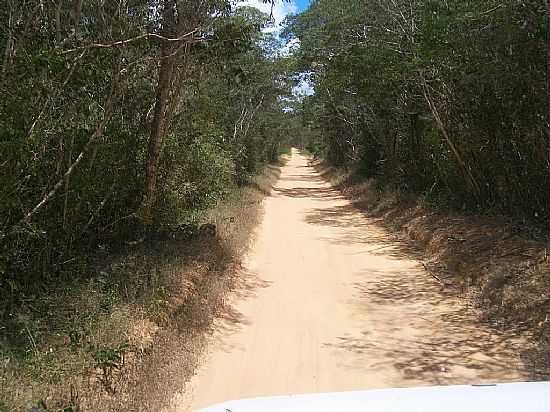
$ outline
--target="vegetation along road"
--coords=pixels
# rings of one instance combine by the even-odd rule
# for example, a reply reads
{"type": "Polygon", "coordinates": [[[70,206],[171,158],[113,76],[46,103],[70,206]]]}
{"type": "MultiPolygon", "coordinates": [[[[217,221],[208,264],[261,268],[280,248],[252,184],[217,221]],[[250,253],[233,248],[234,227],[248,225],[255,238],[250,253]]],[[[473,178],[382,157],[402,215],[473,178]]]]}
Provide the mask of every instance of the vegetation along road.
{"type": "Polygon", "coordinates": [[[459,383],[550,379],[550,0],[86,0],[2,0],[0,8],[0,412],[183,411],[230,399],[280,394],[459,383]]]}
{"type": "Polygon", "coordinates": [[[217,322],[209,351],[180,404],[182,411],[203,407],[221,401],[258,396],[436,384],[471,383],[519,380],[525,376],[516,351],[519,341],[480,326],[465,303],[444,294],[438,281],[426,272],[414,253],[354,207],[323,179],[308,163],[308,158],[293,150],[292,157],[285,167],[271,197],[266,199],[264,220],[258,230],[256,242],[246,262],[240,285],[230,298],[223,315],[217,322]]]}

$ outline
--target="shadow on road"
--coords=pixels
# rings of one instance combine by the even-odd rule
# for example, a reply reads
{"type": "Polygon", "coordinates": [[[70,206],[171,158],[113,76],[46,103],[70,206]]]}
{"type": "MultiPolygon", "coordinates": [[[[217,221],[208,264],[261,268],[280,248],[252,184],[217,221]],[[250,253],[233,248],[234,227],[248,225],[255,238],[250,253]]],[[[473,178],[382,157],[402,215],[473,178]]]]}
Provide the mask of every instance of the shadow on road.
{"type": "Polygon", "coordinates": [[[334,205],[334,200],[343,198],[333,194],[333,189],[301,188],[298,193],[306,195],[309,191],[320,191],[316,198],[321,206],[310,210],[305,217],[307,224],[336,228],[320,239],[337,245],[350,246],[350,256],[361,254],[388,261],[386,270],[363,267],[357,274],[358,281],[353,285],[356,293],[348,303],[356,308],[355,312],[367,314],[371,319],[376,318],[378,322],[366,322],[365,330],[357,336],[340,336],[334,341],[325,343],[326,347],[354,354],[355,361],[346,366],[354,369],[358,368],[386,370],[392,368],[398,371],[403,379],[415,384],[466,384],[507,380],[511,371],[527,374],[525,365],[510,365],[510,359],[518,359],[518,352],[526,349],[520,341],[517,332],[500,330],[480,321],[474,310],[456,299],[458,291],[447,287],[443,278],[425,270],[421,263],[425,257],[422,249],[414,242],[401,239],[376,224],[378,220],[369,216],[345,200],[334,205]],[[391,260],[403,262],[397,270],[391,260]],[[469,375],[473,381],[466,381],[469,375]],[[326,199],[326,208],[322,206],[326,199]]]}
{"type": "Polygon", "coordinates": [[[346,202],[346,204],[321,208],[311,209],[305,218],[306,222],[313,225],[328,226],[345,229],[324,239],[334,244],[341,245],[351,245],[364,244],[365,248],[363,253],[390,257],[398,260],[405,259],[411,259],[422,260],[424,256],[423,251],[414,242],[399,238],[395,235],[380,228],[373,229],[378,220],[369,217],[363,212],[359,210],[354,206],[346,202]]]}
{"type": "MultiPolygon", "coordinates": [[[[409,274],[396,270],[389,270],[378,273],[369,270],[360,274],[361,281],[354,283],[356,294],[349,303],[356,306],[362,312],[386,321],[376,323],[386,325],[383,329],[367,329],[358,336],[343,336],[326,345],[339,350],[350,351],[358,355],[368,355],[366,359],[376,359],[376,367],[386,368],[392,367],[399,371],[404,379],[427,384],[460,384],[500,381],[508,376],[511,370],[526,369],[521,366],[510,364],[510,359],[516,359],[519,342],[516,334],[509,331],[495,330],[478,321],[472,309],[456,301],[452,293],[442,288],[439,283],[422,272],[409,274]],[[407,308],[405,317],[392,314],[403,313],[403,307],[407,308]],[[469,375],[475,378],[475,382],[463,380],[469,375]],[[433,331],[428,336],[419,331],[433,331]],[[462,381],[457,380],[456,376],[463,376],[462,381]]],[[[354,367],[362,367],[359,361],[354,367]]]]}
{"type": "MultiPolygon", "coordinates": [[[[242,328],[251,325],[250,321],[235,306],[232,302],[225,301],[220,309],[217,319],[213,328],[214,332],[214,341],[217,349],[227,352],[231,352],[235,347],[227,343],[228,341],[227,337],[239,332],[242,328]]],[[[236,275],[236,283],[232,292],[233,300],[240,302],[257,297],[259,291],[270,286],[272,282],[261,279],[256,274],[242,269],[236,275]]]]}
{"type": "Polygon", "coordinates": [[[274,188],[274,193],[279,196],[283,197],[296,198],[323,199],[332,201],[343,198],[339,193],[331,189],[319,187],[305,188],[297,187],[295,188],[274,188]]]}
{"type": "Polygon", "coordinates": [[[445,384],[466,384],[500,382],[513,370],[517,371],[517,365],[512,365],[506,360],[517,355],[509,349],[509,337],[505,335],[489,335],[472,329],[464,336],[464,330],[448,330],[446,334],[433,336],[428,339],[417,339],[389,333],[385,335],[376,334],[377,339],[370,339],[371,331],[364,331],[364,335],[357,337],[339,337],[335,343],[327,343],[326,346],[339,350],[349,351],[358,355],[358,361],[348,367],[386,370],[392,367],[399,372],[404,380],[410,380],[412,384],[440,385],[445,384]],[[461,376],[460,381],[456,376],[461,376]]]}

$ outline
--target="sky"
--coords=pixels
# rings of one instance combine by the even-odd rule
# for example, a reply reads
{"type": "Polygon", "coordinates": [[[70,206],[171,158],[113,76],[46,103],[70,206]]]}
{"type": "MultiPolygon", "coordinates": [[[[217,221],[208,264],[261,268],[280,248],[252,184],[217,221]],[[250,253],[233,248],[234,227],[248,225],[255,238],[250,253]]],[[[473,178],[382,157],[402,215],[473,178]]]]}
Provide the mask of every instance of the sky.
{"type": "MultiPolygon", "coordinates": [[[[298,13],[304,10],[309,6],[310,0],[294,0],[288,1],[278,0],[273,9],[273,14],[275,22],[274,28],[270,31],[276,31],[280,29],[279,25],[283,22],[286,16],[298,13]]],[[[271,12],[271,4],[266,4],[261,0],[244,0],[237,3],[240,5],[246,5],[255,7],[268,14],[271,12]]]]}
{"type": "MultiPolygon", "coordinates": [[[[314,89],[308,77],[304,75],[301,79],[299,83],[293,90],[293,94],[299,98],[310,95],[314,94],[314,89]]],[[[311,0],[293,0],[297,13],[301,12],[308,8],[311,0]]]]}
{"type": "Polygon", "coordinates": [[[295,2],[297,6],[299,12],[303,11],[304,10],[309,6],[310,0],[296,0],[295,2]]]}
{"type": "MultiPolygon", "coordinates": [[[[288,15],[298,13],[304,11],[309,6],[310,0],[292,0],[288,2],[286,1],[278,0],[273,9],[274,25],[265,31],[268,31],[274,33],[280,32],[282,28],[281,24],[288,15]]],[[[312,85],[306,76],[302,76],[297,86],[294,87],[293,92],[294,96],[298,98],[313,94],[314,90],[312,85]]],[[[239,5],[253,6],[268,14],[271,12],[271,4],[266,4],[261,0],[244,0],[239,2],[239,5]]],[[[299,48],[299,43],[292,39],[289,43],[283,46],[281,51],[284,53],[291,52],[292,48],[298,46],[299,48]]]]}

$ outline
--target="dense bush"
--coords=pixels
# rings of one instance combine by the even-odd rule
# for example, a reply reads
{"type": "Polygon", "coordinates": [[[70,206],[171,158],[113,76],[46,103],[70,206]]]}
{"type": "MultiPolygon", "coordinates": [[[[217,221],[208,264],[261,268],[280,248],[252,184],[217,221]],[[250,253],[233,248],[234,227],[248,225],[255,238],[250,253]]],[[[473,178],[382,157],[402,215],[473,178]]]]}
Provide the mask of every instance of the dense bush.
{"type": "MultiPolygon", "coordinates": [[[[263,47],[269,36],[260,30],[268,17],[248,8],[232,9],[228,0],[193,2],[170,0],[156,1],[10,1],[0,3],[0,47],[3,57],[0,75],[0,273],[0,323],[14,326],[12,309],[29,302],[68,276],[77,277],[100,246],[132,239],[140,225],[149,230],[200,218],[199,213],[213,206],[275,156],[273,147],[283,150],[282,134],[267,125],[284,121],[280,95],[289,92],[291,85],[284,74],[285,66],[263,47]]],[[[2,338],[11,339],[20,330],[1,327],[2,338]]]]}
{"type": "Polygon", "coordinates": [[[307,12],[293,19],[289,33],[300,38],[302,70],[311,71],[316,85],[316,94],[307,100],[303,111],[306,124],[316,132],[309,146],[334,164],[359,166],[367,174],[454,205],[472,210],[489,210],[550,223],[550,107],[547,103],[549,93],[550,29],[550,10],[547,2],[541,0],[519,1],[396,1],[316,0],[307,12]]]}
{"type": "Polygon", "coordinates": [[[160,198],[164,204],[161,210],[172,213],[172,217],[163,215],[161,221],[165,223],[177,223],[191,219],[198,213],[213,206],[229,192],[234,187],[235,166],[229,154],[220,147],[208,142],[193,142],[187,146],[166,147],[167,157],[174,158],[164,163],[166,168],[163,174],[163,193],[160,198]]]}

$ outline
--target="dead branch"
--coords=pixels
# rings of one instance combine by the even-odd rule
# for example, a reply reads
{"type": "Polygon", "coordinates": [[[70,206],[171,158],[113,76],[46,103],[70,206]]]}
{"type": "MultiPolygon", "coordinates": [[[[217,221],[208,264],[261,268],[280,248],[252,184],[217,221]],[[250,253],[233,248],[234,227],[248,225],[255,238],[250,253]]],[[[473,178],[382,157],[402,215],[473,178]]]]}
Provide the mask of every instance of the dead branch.
{"type": "Polygon", "coordinates": [[[77,168],[84,158],[86,154],[97,140],[103,135],[104,129],[111,118],[113,110],[113,102],[116,92],[116,87],[117,79],[114,78],[110,94],[105,105],[104,115],[103,118],[96,127],[94,132],[87,141],[83,149],[77,158],[69,167],[65,173],[54,186],[32,210],[26,214],[19,224],[26,223],[28,224],[33,216],[47,204],[49,200],[55,196],[58,191],[77,168]]]}
{"type": "Polygon", "coordinates": [[[192,31],[184,34],[176,38],[170,38],[154,33],[148,33],[137,36],[133,38],[117,41],[113,43],[105,44],[99,43],[95,43],[71,49],[61,52],[62,55],[75,52],[77,51],[98,48],[104,49],[105,48],[111,48],[125,45],[148,38],[154,38],[166,42],[179,42],[184,40],[196,33],[201,29],[197,28],[192,31]]]}
{"type": "Polygon", "coordinates": [[[427,265],[423,262],[421,262],[422,265],[428,274],[429,274],[440,283],[445,286],[447,286],[447,284],[443,281],[429,269],[427,265]]]}
{"type": "Polygon", "coordinates": [[[430,96],[426,80],[422,73],[420,75],[422,83],[424,97],[433,115],[437,125],[445,140],[451,150],[464,173],[466,180],[474,191],[474,195],[479,199],[480,193],[480,188],[470,169],[466,164],[457,148],[447,132],[447,131],[439,115],[439,113],[435,105],[430,96]]]}
{"type": "Polygon", "coordinates": [[[247,126],[246,128],[243,136],[246,137],[248,133],[251,123],[257,112],[263,103],[265,96],[263,93],[258,103],[254,109],[253,110],[248,121],[247,126]]]}

